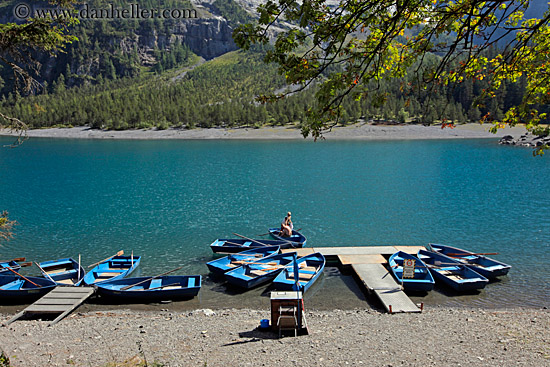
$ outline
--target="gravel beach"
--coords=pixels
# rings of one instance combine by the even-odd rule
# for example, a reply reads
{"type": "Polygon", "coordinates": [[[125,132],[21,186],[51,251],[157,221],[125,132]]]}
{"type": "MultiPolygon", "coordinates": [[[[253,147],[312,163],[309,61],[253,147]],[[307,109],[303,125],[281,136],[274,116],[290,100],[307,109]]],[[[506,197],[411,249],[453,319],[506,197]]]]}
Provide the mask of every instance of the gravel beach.
{"type": "MultiPolygon", "coordinates": [[[[299,128],[289,127],[238,128],[234,129],[220,128],[200,129],[132,130],[118,131],[91,129],[87,127],[76,127],[72,128],[58,128],[31,130],[26,131],[29,137],[85,139],[178,139],[186,140],[233,139],[273,140],[280,139],[303,139],[299,128]]],[[[497,140],[505,135],[520,136],[525,133],[525,128],[520,126],[512,128],[508,127],[500,130],[495,135],[487,131],[493,125],[487,124],[469,124],[459,125],[452,129],[448,128],[443,129],[439,126],[407,125],[378,125],[367,123],[358,123],[353,125],[335,128],[323,135],[328,140],[376,140],[399,139],[407,140],[422,139],[454,139],[477,138],[493,138],[497,140]]],[[[0,131],[0,135],[15,135],[14,133],[4,129],[0,131]]]]}
{"type": "MultiPolygon", "coordinates": [[[[260,320],[271,316],[269,309],[256,310],[238,309],[200,310],[181,312],[172,312],[159,306],[156,312],[140,312],[132,310],[98,311],[73,314],[53,327],[47,327],[47,321],[19,321],[0,329],[0,345],[14,366],[284,366],[550,366],[550,312],[546,310],[524,309],[495,310],[438,308],[427,310],[420,314],[397,314],[391,315],[368,309],[323,311],[307,310],[307,318],[310,334],[301,336],[279,338],[275,333],[256,330],[260,320]]],[[[3,322],[9,315],[2,315],[3,322]]]]}

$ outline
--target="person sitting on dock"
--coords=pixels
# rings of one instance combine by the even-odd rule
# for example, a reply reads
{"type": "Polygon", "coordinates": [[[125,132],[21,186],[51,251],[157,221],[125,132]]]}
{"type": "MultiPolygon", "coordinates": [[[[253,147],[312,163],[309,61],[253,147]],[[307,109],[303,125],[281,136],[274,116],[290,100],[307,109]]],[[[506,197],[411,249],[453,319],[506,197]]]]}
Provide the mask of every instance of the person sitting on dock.
{"type": "Polygon", "coordinates": [[[291,212],[288,212],[286,216],[281,224],[281,228],[280,230],[281,236],[286,237],[290,237],[292,234],[293,228],[293,224],[291,218],[291,212]]]}

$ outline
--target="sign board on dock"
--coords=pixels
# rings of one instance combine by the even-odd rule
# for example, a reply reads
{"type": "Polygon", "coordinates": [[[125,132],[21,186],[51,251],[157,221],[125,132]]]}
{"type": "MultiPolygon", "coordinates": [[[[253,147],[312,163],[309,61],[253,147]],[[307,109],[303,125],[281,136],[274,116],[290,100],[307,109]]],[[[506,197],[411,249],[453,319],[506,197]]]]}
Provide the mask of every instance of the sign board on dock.
{"type": "Polygon", "coordinates": [[[404,259],[403,264],[403,278],[414,278],[414,272],[415,264],[415,260],[411,259],[404,259]]]}

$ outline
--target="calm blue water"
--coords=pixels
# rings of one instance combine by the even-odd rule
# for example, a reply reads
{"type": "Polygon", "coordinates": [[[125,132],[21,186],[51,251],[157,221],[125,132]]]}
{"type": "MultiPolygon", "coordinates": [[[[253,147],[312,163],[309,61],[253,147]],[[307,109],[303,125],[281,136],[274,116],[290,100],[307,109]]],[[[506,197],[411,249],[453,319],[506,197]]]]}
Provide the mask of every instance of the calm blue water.
{"type": "MultiPolygon", "coordinates": [[[[442,301],[441,297],[433,302],[466,302],[487,306],[549,306],[550,287],[547,283],[550,243],[550,156],[533,158],[529,149],[499,146],[491,140],[353,142],[349,141],[329,141],[314,143],[307,141],[122,141],[31,139],[18,149],[0,149],[0,209],[8,210],[19,223],[16,237],[0,249],[0,258],[23,256],[38,261],[82,254],[83,263],[89,264],[111,255],[120,249],[144,256],[141,267],[142,274],[157,274],[184,264],[183,273],[208,273],[204,262],[211,259],[210,243],[216,238],[232,236],[232,232],[253,236],[264,233],[269,226],[278,226],[287,211],[292,211],[295,224],[308,238],[308,245],[351,246],[394,244],[423,245],[429,242],[443,243],[480,252],[500,252],[495,257],[513,265],[510,275],[497,283],[491,284],[478,296],[442,301]]],[[[0,144],[12,142],[7,138],[0,138],[0,144]]]]}

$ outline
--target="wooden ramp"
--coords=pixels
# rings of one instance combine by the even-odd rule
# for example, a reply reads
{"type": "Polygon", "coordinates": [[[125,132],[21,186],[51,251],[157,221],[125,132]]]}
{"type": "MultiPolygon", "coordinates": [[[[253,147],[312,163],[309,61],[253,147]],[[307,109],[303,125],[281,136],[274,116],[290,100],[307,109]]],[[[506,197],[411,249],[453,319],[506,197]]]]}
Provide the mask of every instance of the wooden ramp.
{"type": "Polygon", "coordinates": [[[344,266],[351,266],[353,270],[366,288],[370,293],[374,293],[381,302],[386,310],[391,313],[421,312],[421,309],[415,305],[403,291],[400,286],[395,280],[388,269],[383,265],[388,263],[384,256],[389,256],[398,251],[402,251],[412,254],[416,254],[419,249],[424,249],[424,246],[416,246],[397,245],[393,246],[364,246],[342,247],[318,247],[282,250],[282,252],[297,252],[299,256],[304,256],[318,251],[328,258],[337,259],[340,264],[344,266]]]}
{"type": "Polygon", "coordinates": [[[57,323],[80,305],[96,291],[91,287],[56,287],[50,292],[14,316],[3,325],[6,326],[20,318],[27,315],[60,314],[47,326],[51,326],[57,323]]]}
{"type": "Polygon", "coordinates": [[[421,312],[420,308],[418,308],[402,290],[400,286],[386,268],[381,264],[372,264],[351,264],[352,268],[368,290],[376,295],[380,300],[386,310],[390,313],[415,312],[421,312]]]}

